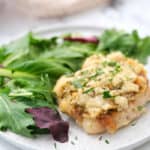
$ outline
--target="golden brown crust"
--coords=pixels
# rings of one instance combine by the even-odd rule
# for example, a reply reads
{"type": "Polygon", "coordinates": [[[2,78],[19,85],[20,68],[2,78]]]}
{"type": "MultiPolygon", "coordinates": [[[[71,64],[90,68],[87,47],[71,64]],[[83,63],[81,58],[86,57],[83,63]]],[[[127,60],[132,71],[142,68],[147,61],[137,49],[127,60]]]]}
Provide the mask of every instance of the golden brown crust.
{"type": "Polygon", "coordinates": [[[129,58],[127,58],[120,53],[113,53],[107,56],[99,55],[95,55],[88,58],[83,65],[82,69],[76,72],[73,76],[69,77],[64,76],[59,79],[54,89],[56,93],[58,100],[60,110],[75,119],[76,121],[87,133],[92,134],[101,133],[106,131],[110,133],[114,133],[116,131],[120,128],[127,125],[132,121],[140,116],[145,110],[144,106],[150,99],[150,86],[148,85],[148,81],[146,73],[144,66],[137,61],[129,58]],[[74,82],[77,81],[79,87],[76,87],[74,82]],[[106,100],[103,94],[106,92],[106,100]],[[87,93],[88,90],[92,92],[87,93]],[[85,86],[81,86],[82,83],[85,86]],[[117,71],[117,73],[113,71],[117,71]]]}
{"type": "Polygon", "coordinates": [[[130,103],[128,109],[125,110],[120,112],[114,111],[112,111],[106,114],[102,115],[98,118],[91,120],[88,119],[88,123],[90,124],[90,121],[92,125],[96,124],[100,124],[95,126],[98,127],[93,130],[89,129],[88,131],[87,128],[85,124],[86,121],[85,120],[81,123],[80,121],[80,126],[82,126],[85,131],[90,134],[96,134],[101,133],[106,131],[110,133],[114,133],[115,132],[120,128],[126,126],[134,120],[141,116],[145,111],[145,107],[142,108],[142,110],[137,110],[138,106],[143,106],[148,102],[150,101],[150,85],[145,94],[140,96],[136,101],[130,103]]]}

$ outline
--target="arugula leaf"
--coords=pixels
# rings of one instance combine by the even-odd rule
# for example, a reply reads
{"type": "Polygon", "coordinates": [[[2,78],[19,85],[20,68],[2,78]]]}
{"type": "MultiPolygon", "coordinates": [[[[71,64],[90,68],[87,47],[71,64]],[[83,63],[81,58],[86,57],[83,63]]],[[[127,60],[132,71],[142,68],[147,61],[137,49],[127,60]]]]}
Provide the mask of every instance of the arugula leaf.
{"type": "Polygon", "coordinates": [[[142,111],[144,108],[144,106],[139,105],[137,108],[138,111],[142,111]]]}
{"type": "Polygon", "coordinates": [[[25,112],[25,109],[29,107],[28,106],[22,103],[18,102],[16,104],[16,101],[11,101],[7,95],[0,95],[0,129],[9,129],[18,134],[25,135],[23,136],[33,137],[33,136],[30,129],[28,129],[28,126],[34,125],[34,122],[31,116],[25,112]]]}

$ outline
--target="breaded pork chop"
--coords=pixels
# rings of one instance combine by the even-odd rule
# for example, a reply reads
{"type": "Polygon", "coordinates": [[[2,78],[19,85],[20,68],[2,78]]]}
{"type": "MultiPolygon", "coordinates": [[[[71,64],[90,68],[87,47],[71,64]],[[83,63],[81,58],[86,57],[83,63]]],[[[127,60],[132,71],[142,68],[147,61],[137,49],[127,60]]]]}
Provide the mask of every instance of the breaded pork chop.
{"type": "Polygon", "coordinates": [[[80,70],[69,76],[62,76],[57,82],[54,91],[56,93],[60,110],[75,119],[78,124],[88,133],[93,134],[99,133],[107,131],[107,132],[112,133],[118,129],[129,124],[132,121],[140,116],[145,110],[145,105],[150,99],[150,88],[148,83],[148,79],[143,65],[136,60],[129,58],[125,57],[121,52],[115,52],[117,53],[112,53],[106,56],[102,55],[94,55],[86,59],[85,62],[80,70]]]}

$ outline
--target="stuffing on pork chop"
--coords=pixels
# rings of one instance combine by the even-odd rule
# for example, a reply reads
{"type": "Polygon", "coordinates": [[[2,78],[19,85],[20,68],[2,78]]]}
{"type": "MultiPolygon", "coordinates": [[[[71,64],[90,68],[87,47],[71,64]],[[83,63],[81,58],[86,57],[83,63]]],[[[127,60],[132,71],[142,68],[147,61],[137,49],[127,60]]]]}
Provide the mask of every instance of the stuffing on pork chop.
{"type": "Polygon", "coordinates": [[[62,76],[57,82],[54,91],[57,97],[60,110],[75,119],[78,124],[88,133],[93,134],[104,132],[114,133],[118,128],[128,125],[132,121],[141,115],[145,110],[145,105],[150,99],[150,90],[147,75],[143,65],[136,60],[125,57],[121,52],[116,52],[108,55],[94,55],[86,59],[81,69],[72,75],[62,76]]]}

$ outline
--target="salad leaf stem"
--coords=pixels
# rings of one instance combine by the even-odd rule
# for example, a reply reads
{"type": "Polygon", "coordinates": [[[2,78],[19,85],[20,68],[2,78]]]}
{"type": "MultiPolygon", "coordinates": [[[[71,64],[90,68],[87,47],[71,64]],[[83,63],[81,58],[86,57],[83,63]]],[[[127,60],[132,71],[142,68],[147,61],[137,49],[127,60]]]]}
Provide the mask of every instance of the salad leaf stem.
{"type": "Polygon", "coordinates": [[[10,70],[5,68],[0,68],[0,76],[2,76],[12,78],[16,78],[20,77],[25,78],[36,78],[36,76],[32,74],[24,72],[10,70]]]}

